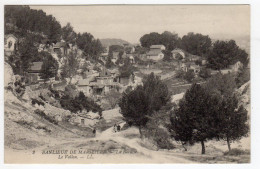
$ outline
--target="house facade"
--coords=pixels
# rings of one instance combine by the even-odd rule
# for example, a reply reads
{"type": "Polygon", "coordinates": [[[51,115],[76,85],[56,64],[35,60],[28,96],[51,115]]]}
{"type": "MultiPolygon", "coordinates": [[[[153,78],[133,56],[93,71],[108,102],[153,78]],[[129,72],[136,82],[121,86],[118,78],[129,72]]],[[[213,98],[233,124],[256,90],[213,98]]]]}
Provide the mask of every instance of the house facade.
{"type": "Polygon", "coordinates": [[[230,67],[233,73],[234,72],[239,72],[237,71],[241,68],[243,68],[243,64],[239,61],[236,62],[236,63],[230,66],[230,67]]]}
{"type": "Polygon", "coordinates": [[[10,35],[6,35],[4,38],[4,51],[5,55],[9,56],[16,52],[18,49],[18,39],[12,34],[8,34],[10,35]]]}
{"type": "Polygon", "coordinates": [[[183,60],[185,58],[185,54],[183,50],[178,48],[177,48],[171,51],[173,59],[181,59],[178,57],[182,57],[183,60]]]}
{"type": "Polygon", "coordinates": [[[57,43],[53,45],[53,52],[59,54],[63,55],[67,55],[68,53],[68,49],[70,48],[69,44],[68,44],[65,42],[57,42],[57,43]]]}
{"type": "Polygon", "coordinates": [[[40,77],[41,70],[43,63],[44,62],[32,62],[32,63],[29,68],[27,72],[27,77],[29,84],[34,83],[36,83],[43,80],[40,77]]]}
{"type": "Polygon", "coordinates": [[[147,59],[150,59],[154,61],[158,61],[163,59],[164,55],[162,52],[164,49],[165,51],[165,46],[163,45],[152,45],[150,48],[149,52],[146,54],[147,59]]]}

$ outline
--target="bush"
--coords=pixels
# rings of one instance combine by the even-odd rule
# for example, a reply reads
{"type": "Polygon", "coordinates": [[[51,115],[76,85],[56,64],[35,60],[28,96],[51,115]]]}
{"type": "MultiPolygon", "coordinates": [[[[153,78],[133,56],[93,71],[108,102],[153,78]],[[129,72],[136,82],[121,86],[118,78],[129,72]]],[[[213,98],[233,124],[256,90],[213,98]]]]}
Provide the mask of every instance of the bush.
{"type": "Polygon", "coordinates": [[[183,78],[185,74],[186,73],[182,70],[178,70],[177,72],[176,70],[176,78],[183,78]]]}
{"type": "Polygon", "coordinates": [[[183,78],[190,83],[192,82],[195,77],[195,73],[191,70],[190,70],[186,72],[183,78]]]}
{"type": "Polygon", "coordinates": [[[45,111],[42,111],[38,109],[34,111],[34,113],[42,117],[48,121],[56,125],[59,123],[53,118],[48,116],[43,112],[45,111]]]}
{"type": "Polygon", "coordinates": [[[238,88],[242,86],[244,84],[250,80],[250,69],[244,68],[242,69],[240,69],[237,75],[235,80],[238,88]]]}
{"type": "Polygon", "coordinates": [[[211,77],[211,73],[210,69],[204,68],[199,72],[199,76],[202,78],[206,79],[210,77],[211,77]]]}
{"type": "Polygon", "coordinates": [[[85,97],[84,93],[82,92],[80,92],[79,95],[74,98],[70,95],[67,94],[61,97],[60,101],[61,107],[72,112],[73,113],[77,113],[78,111],[82,111],[84,109],[88,110],[86,111],[100,112],[102,111],[101,107],[92,100],[89,98],[85,97]]]}
{"type": "Polygon", "coordinates": [[[156,134],[153,139],[156,143],[158,148],[163,149],[173,149],[175,148],[171,141],[169,134],[164,130],[159,128],[158,129],[156,132],[156,134]]]}
{"type": "Polygon", "coordinates": [[[32,98],[31,100],[33,101],[31,101],[32,105],[34,105],[36,104],[44,106],[45,104],[45,103],[36,99],[32,98]]]}
{"type": "Polygon", "coordinates": [[[250,151],[246,150],[243,150],[235,148],[233,149],[232,149],[229,151],[224,152],[224,155],[236,156],[243,155],[250,155],[250,151]]]}

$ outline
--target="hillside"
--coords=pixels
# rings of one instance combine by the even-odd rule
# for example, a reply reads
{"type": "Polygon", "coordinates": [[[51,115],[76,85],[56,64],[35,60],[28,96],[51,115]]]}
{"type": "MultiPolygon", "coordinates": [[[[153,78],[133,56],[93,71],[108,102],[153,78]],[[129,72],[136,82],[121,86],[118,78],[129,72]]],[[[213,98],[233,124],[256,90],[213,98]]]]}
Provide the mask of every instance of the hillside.
{"type": "Polygon", "coordinates": [[[130,43],[124,40],[120,39],[114,39],[108,38],[106,39],[100,39],[100,40],[102,44],[102,46],[107,47],[111,46],[112,45],[117,45],[124,46],[122,45],[127,44],[132,45],[130,43]]]}

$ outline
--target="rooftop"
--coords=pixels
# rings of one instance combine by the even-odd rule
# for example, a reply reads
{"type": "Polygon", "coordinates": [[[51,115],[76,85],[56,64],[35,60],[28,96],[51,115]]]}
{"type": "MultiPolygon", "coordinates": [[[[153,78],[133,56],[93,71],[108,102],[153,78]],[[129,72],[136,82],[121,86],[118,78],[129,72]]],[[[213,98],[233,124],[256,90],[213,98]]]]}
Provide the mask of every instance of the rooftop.
{"type": "Polygon", "coordinates": [[[41,71],[41,70],[43,63],[44,62],[33,62],[29,68],[30,71],[41,71]]]}
{"type": "Polygon", "coordinates": [[[166,48],[165,47],[164,45],[153,45],[149,47],[152,49],[161,49],[162,47],[166,48]]]}
{"type": "Polygon", "coordinates": [[[146,54],[149,55],[157,55],[161,53],[162,53],[160,49],[152,49],[146,54]]]}

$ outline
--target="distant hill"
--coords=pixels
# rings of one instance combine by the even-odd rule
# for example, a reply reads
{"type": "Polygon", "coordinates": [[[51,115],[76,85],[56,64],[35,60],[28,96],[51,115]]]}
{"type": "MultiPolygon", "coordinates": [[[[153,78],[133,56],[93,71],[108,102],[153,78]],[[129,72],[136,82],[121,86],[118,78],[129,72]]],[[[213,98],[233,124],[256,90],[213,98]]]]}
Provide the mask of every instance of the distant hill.
{"type": "Polygon", "coordinates": [[[105,39],[100,39],[100,40],[102,44],[102,46],[107,47],[113,45],[117,45],[124,46],[122,45],[127,44],[132,45],[130,43],[124,40],[120,39],[112,39],[109,38],[105,39]]]}

